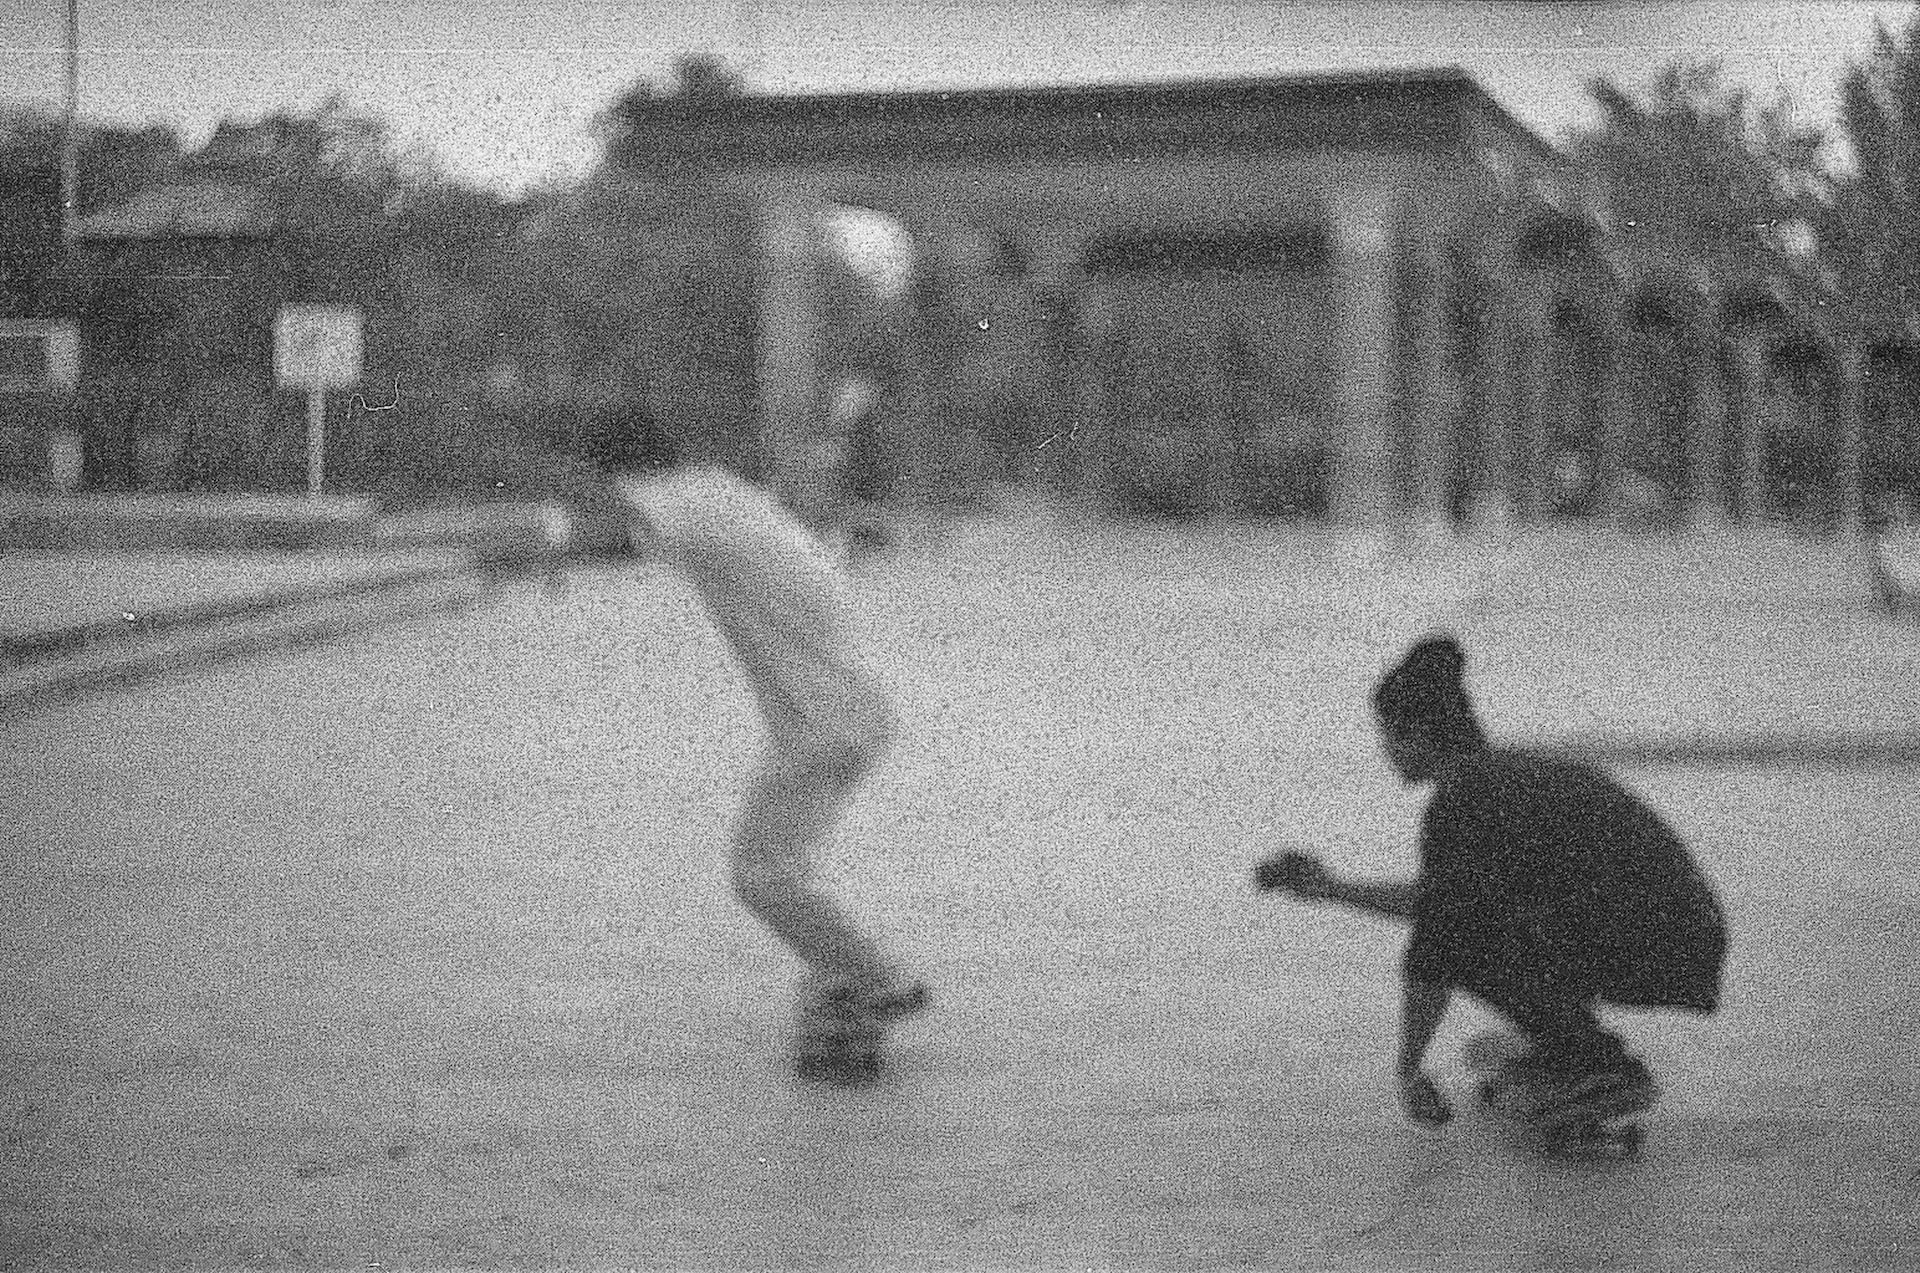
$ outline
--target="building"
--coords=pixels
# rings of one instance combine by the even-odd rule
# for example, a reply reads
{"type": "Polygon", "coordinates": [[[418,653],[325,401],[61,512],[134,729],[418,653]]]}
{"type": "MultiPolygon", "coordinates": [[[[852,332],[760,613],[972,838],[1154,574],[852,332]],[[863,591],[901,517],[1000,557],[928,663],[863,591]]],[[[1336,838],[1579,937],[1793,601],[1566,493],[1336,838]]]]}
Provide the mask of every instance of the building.
{"type": "MultiPolygon", "coordinates": [[[[1882,495],[1920,484],[1912,331],[1898,323],[1830,316],[1764,282],[1719,278],[1677,249],[1636,242],[1585,200],[1572,161],[1515,121],[1463,71],[1441,69],[1223,81],[787,97],[630,97],[621,103],[609,170],[523,228],[501,273],[552,273],[539,307],[513,306],[536,399],[607,396],[601,416],[688,420],[728,441],[727,457],[797,497],[823,436],[851,426],[861,490],[921,501],[972,497],[993,481],[1037,482],[1095,512],[1148,511],[1195,516],[1325,514],[1356,525],[1432,522],[1499,510],[1527,520],[1643,506],[1675,522],[1801,514],[1852,519],[1882,495]],[[847,320],[844,259],[864,217],[903,234],[905,282],[883,313],[847,320]],[[635,263],[668,263],[650,289],[617,286],[635,263]],[[867,321],[899,347],[874,360],[859,353],[867,321]],[[886,379],[882,394],[848,393],[851,377],[886,379]],[[849,423],[834,404],[881,401],[849,423]]],[[[242,128],[177,178],[81,223],[91,283],[80,325],[81,400],[92,484],[297,482],[299,410],[272,381],[271,315],[289,300],[348,300],[368,310],[368,382],[392,396],[356,395],[328,449],[376,487],[473,405],[414,388],[449,360],[434,335],[456,295],[401,258],[376,263],[321,205],[262,199],[261,163],[301,137],[242,128]],[[379,282],[406,266],[405,288],[379,282]]]]}
{"type": "Polygon", "coordinates": [[[981,464],[979,431],[956,417],[953,371],[994,329],[966,307],[985,281],[1024,300],[1036,424],[1013,432],[1031,445],[1037,475],[1097,508],[1141,504],[1220,514],[1317,499],[1349,521],[1440,515],[1490,491],[1528,507],[1548,478],[1537,429],[1542,416],[1512,377],[1513,351],[1576,272],[1529,245],[1569,215],[1571,192],[1563,157],[1514,120],[1461,71],[1439,70],[1197,83],[713,100],[660,99],[626,123],[632,165],[662,177],[698,177],[752,197],[764,210],[767,265],[761,367],[770,432],[805,430],[818,413],[808,254],[815,211],[828,203],[878,209],[913,235],[919,312],[912,427],[926,487],[981,464]]]}
{"type": "Polygon", "coordinates": [[[1796,330],[1785,310],[1667,256],[1624,253],[1583,203],[1571,161],[1513,119],[1463,71],[1442,69],[1227,81],[791,97],[651,98],[625,112],[618,162],[639,176],[704,183],[760,208],[763,261],[759,362],[766,455],[790,454],[823,416],[817,259],[821,210],[838,204],[889,215],[913,238],[913,347],[899,453],[912,458],[911,486],[926,494],[965,490],[990,476],[1032,475],[1095,509],[1149,508],[1203,515],[1322,510],[1351,523],[1437,520],[1492,506],[1526,518],[1591,511],[1650,488],[1694,521],[1765,512],[1779,422],[1799,411],[1840,472],[1858,468],[1860,375],[1840,336],[1796,330]],[[1818,348],[1816,387],[1779,351],[1818,348]]]}

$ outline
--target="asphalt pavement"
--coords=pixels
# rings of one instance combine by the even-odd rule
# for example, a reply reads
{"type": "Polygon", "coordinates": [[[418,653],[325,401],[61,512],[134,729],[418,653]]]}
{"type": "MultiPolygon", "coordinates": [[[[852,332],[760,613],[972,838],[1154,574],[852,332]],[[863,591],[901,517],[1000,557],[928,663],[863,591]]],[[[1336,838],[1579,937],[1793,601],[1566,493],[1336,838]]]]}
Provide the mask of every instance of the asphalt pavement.
{"type": "MultiPolygon", "coordinates": [[[[1471,652],[1473,689],[1504,733],[1610,761],[1876,767],[1920,764],[1920,615],[1891,616],[1875,603],[1858,549],[1839,540],[1808,538],[1777,529],[1727,530],[1671,539],[1549,529],[1515,536],[1485,569],[1483,585],[1449,621],[1471,652]]],[[[1478,551],[1471,541],[1453,550],[1471,557],[1478,551]]]]}
{"type": "MultiPolygon", "coordinates": [[[[1660,543],[1544,533],[1412,546],[1290,529],[1091,526],[1031,518],[963,523],[936,544],[868,562],[857,576],[878,657],[907,727],[826,855],[829,879],[936,988],[936,1009],[902,1031],[892,1076],[865,1093],[797,1086],[781,1059],[794,969],[727,894],[721,837],[756,736],[748,698],[686,590],[649,566],[490,589],[459,609],[395,615],[298,650],[266,648],[40,704],[0,724],[10,815],[0,831],[0,993],[0,1262],[14,1267],[1721,1268],[1907,1268],[1920,1261],[1920,1100],[1913,1063],[1920,923],[1911,768],[1889,742],[1908,728],[1919,631],[1874,615],[1838,549],[1785,537],[1660,543]],[[1274,846],[1304,843],[1365,874],[1407,871],[1419,797],[1391,782],[1365,719],[1366,687],[1410,637],[1442,625],[1461,631],[1493,731],[1570,747],[1646,735],[1661,746],[1615,763],[1687,836],[1728,901],[1735,941],[1725,1010],[1712,1019],[1633,1015],[1622,1023],[1667,1088],[1639,1161],[1570,1167],[1521,1154],[1471,1111],[1437,1132],[1401,1119],[1389,1078],[1398,940],[1385,924],[1254,895],[1247,870],[1274,846]]],[[[1456,1097],[1466,1084],[1452,1051],[1485,1017],[1451,1020],[1436,1055],[1456,1097]]]]}
{"type": "MultiPolygon", "coordinates": [[[[1631,535],[1600,527],[1550,527],[1408,541],[1310,531],[1292,533],[1293,548],[1344,572],[1376,602],[1373,636],[1385,653],[1424,630],[1452,630],[1469,649],[1472,689],[1511,739],[1601,760],[1875,766],[1920,764],[1920,622],[1891,618],[1875,605],[1856,549],[1775,529],[1728,529],[1676,538],[1631,535]]],[[[215,520],[256,526],[298,514],[328,527],[331,539],[304,550],[33,548],[0,553],[0,712],[20,712],[64,696],[287,642],[326,639],[406,616],[478,605],[492,588],[471,550],[515,511],[495,508],[486,518],[440,509],[381,519],[359,505],[337,504],[310,513],[301,501],[232,501],[215,520]]],[[[960,522],[909,556],[1014,536],[1063,534],[1061,569],[1105,537],[1180,536],[1181,530],[1070,525],[1042,516],[960,522]]],[[[159,524],[170,509],[141,505],[137,520],[159,524]]],[[[537,526],[541,511],[528,508],[517,519],[537,526]]]]}

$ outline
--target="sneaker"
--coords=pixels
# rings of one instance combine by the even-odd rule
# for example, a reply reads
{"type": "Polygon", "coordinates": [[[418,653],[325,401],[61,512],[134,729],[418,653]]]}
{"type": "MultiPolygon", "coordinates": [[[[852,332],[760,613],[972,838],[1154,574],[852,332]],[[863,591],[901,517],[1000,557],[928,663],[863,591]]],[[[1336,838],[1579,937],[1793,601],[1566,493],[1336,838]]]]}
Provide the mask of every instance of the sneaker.
{"type": "Polygon", "coordinates": [[[805,987],[798,1003],[793,1056],[797,1076],[804,1081],[820,1082],[839,1087],[862,1087],[878,1078],[883,1063],[884,1029],[881,1022],[866,1011],[858,991],[843,983],[818,983],[805,987]]]}
{"type": "Polygon", "coordinates": [[[858,1017],[875,1024],[890,1024],[918,1014],[929,1006],[931,995],[923,980],[899,983],[879,991],[864,991],[852,983],[810,974],[803,978],[799,995],[799,1011],[804,1016],[828,1019],[858,1017]]]}
{"type": "Polygon", "coordinates": [[[898,985],[880,994],[864,998],[860,1006],[867,1015],[882,1023],[891,1024],[923,1012],[930,1004],[930,992],[923,980],[916,980],[908,984],[898,985]]]}
{"type": "Polygon", "coordinates": [[[828,1021],[848,1019],[861,1014],[861,997],[855,985],[845,981],[809,973],[802,978],[796,998],[796,1012],[801,1019],[828,1021]]]}

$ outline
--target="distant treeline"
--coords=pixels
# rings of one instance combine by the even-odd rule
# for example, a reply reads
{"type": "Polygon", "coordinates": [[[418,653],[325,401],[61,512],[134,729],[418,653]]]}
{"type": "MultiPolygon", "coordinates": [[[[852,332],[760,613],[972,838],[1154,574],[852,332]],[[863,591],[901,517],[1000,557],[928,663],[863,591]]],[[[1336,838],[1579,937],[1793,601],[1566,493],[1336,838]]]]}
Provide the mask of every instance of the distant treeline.
{"type": "MultiPolygon", "coordinates": [[[[363,389],[335,402],[328,458],[331,486],[404,498],[531,490],[552,479],[537,457],[556,436],[586,450],[691,445],[757,470],[756,259],[752,214],[691,172],[642,180],[623,122],[665,94],[694,98],[722,111],[742,86],[721,64],[685,60],[671,85],[637,84],[602,114],[603,160],[587,178],[510,198],[463,184],[396,146],[382,125],[338,106],[225,126],[193,153],[168,128],[85,127],[79,142],[78,216],[136,208],[143,191],[186,187],[217,211],[222,190],[251,192],[246,210],[272,231],[190,239],[88,238],[71,254],[61,244],[59,121],[24,109],[0,114],[0,317],[75,316],[82,326],[87,370],[75,395],[8,395],[0,416],[0,483],[30,480],[38,460],[19,441],[62,423],[83,432],[90,485],[168,489],[298,488],[304,472],[303,403],[271,381],[271,314],[285,300],[350,302],[367,315],[363,389]]],[[[1566,145],[1615,251],[1685,261],[1711,274],[1763,280],[1809,312],[1843,306],[1898,327],[1920,314],[1920,107],[1920,19],[1900,33],[1880,28],[1873,53],[1845,74],[1837,135],[1804,126],[1788,98],[1759,102],[1708,65],[1672,64],[1635,90],[1601,80],[1589,85],[1600,121],[1566,145]]],[[[913,323],[907,304],[829,254],[823,380],[864,379],[885,395],[902,390],[913,323]]],[[[969,370],[1005,398],[1006,369],[969,370]]]]}

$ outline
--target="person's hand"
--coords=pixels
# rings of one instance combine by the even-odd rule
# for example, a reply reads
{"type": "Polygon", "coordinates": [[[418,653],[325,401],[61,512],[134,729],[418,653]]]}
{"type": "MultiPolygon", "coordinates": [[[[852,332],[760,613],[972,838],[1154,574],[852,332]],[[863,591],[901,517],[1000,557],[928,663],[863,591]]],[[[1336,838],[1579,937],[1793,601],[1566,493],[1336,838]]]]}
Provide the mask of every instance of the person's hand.
{"type": "Polygon", "coordinates": [[[1256,887],[1261,891],[1284,891],[1305,899],[1323,899],[1332,895],[1334,877],[1315,856],[1289,851],[1265,859],[1258,864],[1255,871],[1256,887]]]}
{"type": "Polygon", "coordinates": [[[1429,1125],[1442,1125],[1452,1119],[1453,1111],[1432,1080],[1423,1070],[1400,1075],[1400,1097],[1407,1116],[1418,1122],[1429,1125]]]}

